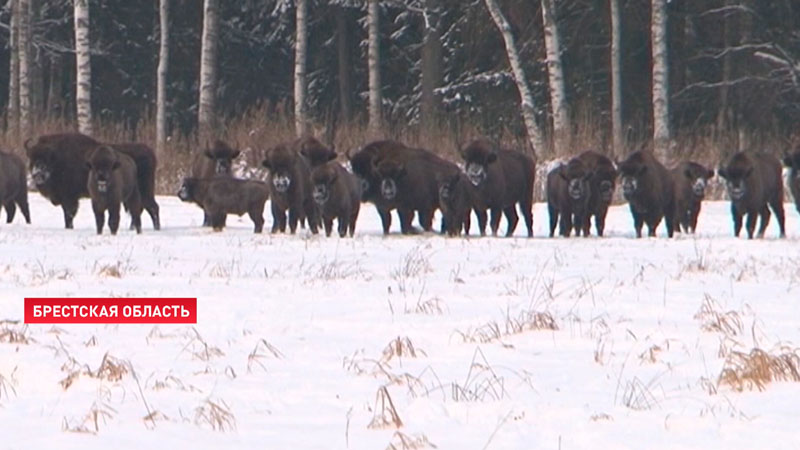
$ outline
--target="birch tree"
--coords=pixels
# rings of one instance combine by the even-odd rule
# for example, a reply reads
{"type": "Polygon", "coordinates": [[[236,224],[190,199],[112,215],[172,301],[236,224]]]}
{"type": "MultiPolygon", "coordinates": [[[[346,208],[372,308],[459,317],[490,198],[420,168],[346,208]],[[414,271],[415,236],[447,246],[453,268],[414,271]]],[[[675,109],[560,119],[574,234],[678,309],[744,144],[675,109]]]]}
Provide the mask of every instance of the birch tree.
{"type": "Polygon", "coordinates": [[[163,154],[166,145],[167,133],[166,102],[167,72],[168,74],[169,58],[169,0],[160,0],[160,42],[159,57],[157,71],[157,88],[156,111],[156,129],[157,151],[159,155],[163,154]]]}
{"type": "Polygon", "coordinates": [[[200,133],[206,136],[215,129],[216,125],[215,111],[216,107],[217,69],[218,12],[218,0],[204,0],[204,17],[202,37],[199,108],[198,118],[200,133]]]}
{"type": "Polygon", "coordinates": [[[7,104],[8,106],[8,118],[10,129],[15,137],[19,132],[20,107],[19,76],[20,69],[19,56],[19,0],[11,0],[11,12],[10,37],[9,48],[10,52],[9,71],[9,96],[7,104]]]}
{"type": "Polygon", "coordinates": [[[668,82],[667,47],[667,21],[666,0],[651,0],[651,29],[652,61],[652,91],[654,138],[654,147],[656,154],[663,160],[668,157],[670,136],[668,82]]]}
{"type": "Polygon", "coordinates": [[[30,50],[30,15],[29,0],[19,0],[18,6],[19,24],[18,34],[19,70],[19,97],[20,131],[22,136],[28,137],[31,130],[31,108],[32,110],[30,76],[31,60],[32,56],[30,50]]]}
{"type": "Polygon", "coordinates": [[[542,0],[541,5],[545,46],[547,58],[548,77],[553,118],[554,147],[556,155],[564,155],[567,150],[571,128],[567,108],[564,78],[560,44],[555,14],[555,5],[554,0],[542,0]]]}
{"type": "Polygon", "coordinates": [[[339,93],[339,105],[341,118],[348,123],[352,115],[352,96],[351,69],[349,42],[348,15],[346,7],[338,6],[336,13],[336,34],[337,56],[337,73],[339,93]]]}
{"type": "Polygon", "coordinates": [[[425,28],[421,59],[422,70],[420,112],[420,120],[424,130],[431,130],[435,125],[438,109],[434,90],[441,86],[443,77],[442,64],[442,50],[440,24],[440,10],[441,6],[439,0],[425,0],[424,20],[425,28]]]}
{"type": "MultiPolygon", "coordinates": [[[[78,127],[80,132],[88,135],[92,134],[91,88],[90,43],[89,29],[90,23],[89,0],[74,0],[74,19],[76,63],[76,100],[78,127]]],[[[27,0],[19,0],[23,2],[27,0]]]]}
{"type": "Polygon", "coordinates": [[[303,135],[307,132],[306,81],[307,39],[307,0],[296,0],[296,28],[295,51],[294,86],[294,103],[295,125],[295,132],[298,137],[303,135]]]}
{"type": "Polygon", "coordinates": [[[501,33],[505,44],[506,51],[512,70],[520,97],[522,114],[526,129],[529,143],[534,155],[538,152],[544,149],[543,137],[535,118],[535,109],[533,98],[528,85],[523,68],[521,64],[515,41],[509,24],[499,7],[496,0],[484,0],[487,8],[495,24],[501,33]]]}
{"type": "Polygon", "coordinates": [[[380,67],[379,32],[379,0],[368,0],[367,24],[368,28],[368,45],[369,99],[369,116],[368,127],[370,132],[374,135],[380,132],[382,117],[382,110],[381,80],[380,67]]]}
{"type": "Polygon", "coordinates": [[[624,148],[622,120],[622,95],[621,72],[621,55],[620,51],[621,43],[621,19],[619,7],[619,0],[610,0],[611,28],[611,53],[610,57],[611,75],[611,91],[612,103],[611,107],[612,127],[612,142],[613,154],[621,159],[625,152],[624,148]]]}

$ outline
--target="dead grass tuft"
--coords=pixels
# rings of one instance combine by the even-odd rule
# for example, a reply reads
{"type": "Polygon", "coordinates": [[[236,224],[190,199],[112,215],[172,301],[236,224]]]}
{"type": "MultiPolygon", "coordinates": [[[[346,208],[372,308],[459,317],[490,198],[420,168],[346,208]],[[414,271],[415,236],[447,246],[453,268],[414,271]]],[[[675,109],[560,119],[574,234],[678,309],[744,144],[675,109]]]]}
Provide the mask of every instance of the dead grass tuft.
{"type": "Polygon", "coordinates": [[[638,377],[635,377],[631,380],[627,381],[622,396],[622,403],[627,407],[636,411],[649,410],[658,405],[658,402],[653,394],[651,390],[652,386],[652,382],[648,384],[643,383],[638,377]]]}
{"type": "Polygon", "coordinates": [[[396,431],[392,437],[392,439],[386,450],[415,450],[432,448],[434,449],[438,447],[431,443],[425,434],[417,434],[412,436],[396,431]]]}
{"type": "Polygon", "coordinates": [[[17,326],[13,326],[17,324],[6,321],[0,329],[0,343],[19,344],[29,344],[34,341],[28,337],[28,325],[17,326]]]}
{"type": "Polygon", "coordinates": [[[62,431],[68,432],[79,433],[97,434],[100,430],[100,423],[106,424],[108,420],[112,419],[117,412],[114,408],[104,403],[100,403],[94,402],[87,413],[82,417],[76,420],[70,420],[64,417],[62,423],[62,431]]]}
{"type": "Polygon", "coordinates": [[[373,418],[367,427],[370,429],[401,428],[403,423],[399,416],[386,386],[382,386],[377,390],[375,403],[373,411],[373,418]]]}
{"type": "Polygon", "coordinates": [[[408,337],[402,337],[398,336],[398,337],[389,342],[382,352],[381,362],[387,363],[396,357],[402,361],[402,357],[412,358],[416,358],[420,356],[428,356],[424,350],[416,348],[408,337]]]}
{"type": "Polygon", "coordinates": [[[455,331],[462,339],[464,342],[477,343],[488,343],[500,340],[505,337],[523,333],[527,331],[548,330],[555,331],[559,329],[558,325],[552,315],[548,312],[542,312],[531,310],[521,310],[515,317],[507,310],[503,328],[495,321],[489,322],[477,328],[468,330],[467,332],[455,331]]]}
{"type": "Polygon", "coordinates": [[[800,348],[793,348],[781,347],[771,354],[759,348],[754,348],[748,353],[737,351],[731,351],[728,355],[718,379],[717,385],[727,385],[739,392],[756,388],[760,391],[764,390],[768,384],[774,381],[787,381],[800,382],[800,348]]]}
{"type": "Polygon", "coordinates": [[[446,306],[443,300],[438,297],[433,297],[423,301],[421,294],[413,308],[405,307],[405,313],[408,314],[441,315],[445,313],[446,306]]]}
{"type": "Polygon", "coordinates": [[[719,332],[728,337],[737,336],[743,332],[743,323],[740,314],[735,311],[722,312],[722,308],[717,301],[707,294],[704,294],[704,299],[700,308],[693,318],[701,321],[701,329],[705,331],[714,332],[719,332]]]}
{"type": "Polygon", "coordinates": [[[213,401],[209,398],[202,402],[195,410],[195,416],[194,423],[199,426],[209,425],[212,430],[223,432],[236,430],[236,423],[235,418],[229,407],[224,400],[213,401]]]}
{"type": "Polygon", "coordinates": [[[265,339],[261,338],[257,343],[248,356],[247,369],[248,373],[252,373],[252,366],[256,364],[266,371],[266,366],[261,361],[262,359],[271,358],[281,359],[284,357],[282,353],[265,339]]]}
{"type": "Polygon", "coordinates": [[[7,377],[0,373],[0,405],[5,399],[9,399],[11,394],[17,395],[15,387],[16,383],[14,380],[14,372],[16,371],[16,367],[9,377],[7,377]]]}

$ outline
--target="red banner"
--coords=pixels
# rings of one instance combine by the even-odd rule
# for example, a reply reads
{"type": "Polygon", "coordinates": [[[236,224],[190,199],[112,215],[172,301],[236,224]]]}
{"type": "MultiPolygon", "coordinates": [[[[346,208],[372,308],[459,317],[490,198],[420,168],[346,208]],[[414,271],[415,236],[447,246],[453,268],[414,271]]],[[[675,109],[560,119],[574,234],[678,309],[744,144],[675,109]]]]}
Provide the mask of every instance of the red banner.
{"type": "Polygon", "coordinates": [[[24,311],[24,321],[28,324],[53,324],[76,323],[115,324],[134,323],[157,324],[197,324],[197,298],[25,298],[24,311]]]}

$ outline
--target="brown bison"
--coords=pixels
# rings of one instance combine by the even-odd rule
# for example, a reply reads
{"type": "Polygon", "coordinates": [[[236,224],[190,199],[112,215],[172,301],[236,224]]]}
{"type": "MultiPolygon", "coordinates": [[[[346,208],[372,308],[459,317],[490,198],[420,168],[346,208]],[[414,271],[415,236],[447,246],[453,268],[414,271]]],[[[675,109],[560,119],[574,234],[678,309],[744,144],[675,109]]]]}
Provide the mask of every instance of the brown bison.
{"type": "Polygon", "coordinates": [[[338,155],[337,154],[334,147],[328,148],[315,138],[311,136],[305,136],[295,140],[292,144],[296,151],[307,160],[312,168],[316,167],[336,159],[338,155]]]}
{"type": "Polygon", "coordinates": [[[271,205],[273,220],[272,233],[286,231],[287,218],[286,214],[288,209],[288,221],[291,234],[295,234],[298,223],[307,220],[310,229],[313,234],[318,234],[318,210],[313,200],[310,175],[310,168],[306,160],[293,149],[285,144],[280,144],[268,151],[262,165],[269,170],[268,183],[270,187],[271,205]]]}
{"type": "MultiPolygon", "coordinates": [[[[383,159],[390,159],[394,162],[386,164],[387,170],[391,164],[403,165],[406,160],[421,159],[428,159],[436,163],[443,160],[426,150],[408,147],[396,141],[388,140],[370,142],[353,155],[347,154],[353,171],[358,177],[361,185],[362,197],[362,202],[370,202],[374,204],[381,219],[384,234],[388,234],[390,229],[392,220],[390,212],[397,208],[397,212],[401,225],[401,230],[404,234],[413,233],[411,222],[413,218],[414,208],[409,209],[407,204],[404,208],[398,208],[400,199],[395,196],[388,198],[382,194],[383,176],[377,172],[377,168],[383,159]]],[[[426,184],[430,189],[429,194],[439,198],[435,184],[435,178],[432,178],[433,186],[426,184]]],[[[426,229],[425,218],[421,214],[418,219],[421,226],[426,229]]],[[[431,175],[427,169],[426,174],[431,175]]],[[[419,166],[415,162],[413,166],[419,166]]]]}
{"type": "Polygon", "coordinates": [[[677,231],[692,233],[696,231],[697,222],[708,181],[714,176],[714,171],[694,162],[689,161],[680,163],[671,170],[674,185],[675,197],[675,226],[677,231]]]}
{"type": "Polygon", "coordinates": [[[590,181],[592,174],[580,158],[574,157],[567,164],[563,164],[550,171],[547,176],[546,192],[550,224],[550,237],[554,236],[556,226],[559,222],[559,234],[568,238],[574,226],[577,237],[583,233],[587,238],[589,234],[589,215],[590,181]]]}
{"type": "Polygon", "coordinates": [[[319,209],[326,236],[331,236],[334,218],[338,221],[338,232],[340,237],[345,237],[349,231],[350,237],[353,237],[356,223],[360,209],[361,191],[359,180],[334,160],[314,167],[311,174],[312,186],[312,196],[319,209]]]}
{"type": "Polygon", "coordinates": [[[465,235],[469,234],[471,223],[471,211],[474,210],[479,220],[479,229],[485,230],[487,217],[485,204],[483,205],[476,189],[464,174],[459,171],[451,174],[441,174],[438,178],[439,203],[446,226],[446,231],[449,236],[458,236],[463,231],[465,235]]]}
{"type": "Polygon", "coordinates": [[[761,221],[757,237],[762,238],[770,219],[769,205],[776,216],[780,230],[780,237],[785,237],[785,219],[783,205],[783,187],[780,161],[773,156],[763,153],[750,154],[743,152],[738,152],[731,157],[724,166],[718,169],[719,175],[726,180],[726,187],[731,200],[731,210],[734,227],[734,234],[737,238],[741,231],[743,215],[747,214],[747,228],[748,238],[752,239],[755,228],[757,217],[760,213],[761,221]]]}
{"type": "Polygon", "coordinates": [[[595,151],[587,150],[577,156],[585,165],[587,170],[591,172],[592,176],[589,180],[589,188],[590,194],[588,204],[588,212],[584,220],[584,235],[589,235],[589,223],[592,216],[594,216],[595,229],[598,236],[603,236],[606,218],[609,206],[610,206],[615,188],[617,173],[613,162],[605,156],[595,151]]]}
{"type": "MultiPolygon", "coordinates": [[[[479,139],[472,142],[460,153],[466,164],[466,176],[477,189],[482,203],[490,210],[492,234],[496,236],[502,211],[508,221],[506,236],[512,236],[518,222],[518,217],[515,205],[519,204],[520,210],[526,225],[529,237],[533,237],[533,220],[532,215],[533,189],[535,174],[535,161],[522,153],[508,149],[498,148],[488,139],[479,139]]],[[[482,228],[481,235],[485,234],[482,228]]]]}
{"type": "MultiPolygon", "coordinates": [[[[81,197],[88,197],[87,183],[88,171],[86,160],[101,143],[88,136],[78,133],[65,133],[40,136],[31,146],[29,141],[25,144],[31,175],[38,191],[54,205],[63,207],[65,227],[69,229],[73,228],[73,221],[78,209],[78,202],[81,197]]],[[[144,144],[106,144],[131,157],[136,165],[137,183],[143,205],[152,219],[153,225],[156,230],[160,229],[159,207],[155,200],[155,174],[157,162],[154,151],[144,144]]]]}
{"type": "Polygon", "coordinates": [[[120,221],[120,212],[121,204],[130,213],[133,227],[137,233],[141,233],[141,213],[143,208],[139,189],[137,183],[137,168],[133,159],[124,153],[115,150],[108,146],[99,146],[90,155],[86,161],[86,165],[89,170],[87,188],[95,217],[97,235],[101,234],[105,223],[105,212],[108,211],[108,225],[112,235],[117,233],[120,221]]]}
{"type": "Polygon", "coordinates": [[[269,195],[269,188],[266,183],[256,180],[246,180],[223,176],[202,179],[191,177],[184,178],[180,189],[177,195],[182,201],[195,203],[201,207],[209,218],[214,231],[221,231],[225,225],[227,214],[235,214],[239,216],[247,213],[253,222],[255,233],[261,233],[264,225],[263,211],[269,195]]]}
{"type": "Polygon", "coordinates": [[[800,212],[800,149],[792,154],[784,156],[783,162],[786,167],[790,169],[789,174],[789,182],[790,192],[792,193],[797,211],[800,212]]]}
{"type": "Polygon", "coordinates": [[[668,170],[657,160],[652,152],[639,149],[618,165],[624,197],[628,201],[633,220],[637,239],[641,237],[643,224],[647,224],[649,237],[656,237],[656,231],[663,218],[669,237],[673,237],[674,229],[674,217],[675,209],[673,184],[672,177],[668,170]]]}
{"type": "Polygon", "coordinates": [[[13,154],[0,151],[0,207],[5,207],[7,218],[7,223],[12,223],[15,214],[18,205],[27,224],[31,223],[29,210],[27,184],[24,163],[20,157],[13,154]]]}
{"type": "MultiPolygon", "coordinates": [[[[195,156],[192,166],[192,177],[197,178],[210,178],[216,176],[231,176],[233,167],[233,161],[240,156],[240,151],[231,147],[221,140],[216,140],[212,146],[208,146],[203,152],[195,156]]],[[[203,226],[211,226],[210,218],[204,213],[203,226]]]]}

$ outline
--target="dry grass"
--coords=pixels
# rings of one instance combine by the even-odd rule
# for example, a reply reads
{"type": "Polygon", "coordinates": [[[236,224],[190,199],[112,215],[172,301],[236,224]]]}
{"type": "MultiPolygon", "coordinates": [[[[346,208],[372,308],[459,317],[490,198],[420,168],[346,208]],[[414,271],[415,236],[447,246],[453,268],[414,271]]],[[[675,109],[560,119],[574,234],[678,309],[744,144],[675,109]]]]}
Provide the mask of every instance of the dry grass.
{"type": "Polygon", "coordinates": [[[118,382],[125,376],[133,372],[129,361],[116,359],[106,351],[100,364],[96,370],[92,370],[85,364],[81,364],[70,356],[69,362],[62,366],[62,371],[67,372],[67,376],[59,382],[63,390],[67,390],[80,376],[87,376],[91,378],[112,382],[118,382]]]}
{"type": "Polygon", "coordinates": [[[14,372],[16,372],[16,367],[9,377],[7,377],[0,373],[0,404],[7,399],[9,399],[11,394],[17,395],[15,387],[16,383],[14,379],[14,372]]]}
{"type": "Polygon", "coordinates": [[[417,434],[412,436],[396,431],[393,435],[391,440],[386,450],[413,450],[433,448],[434,449],[438,447],[431,443],[425,434],[417,434]]]}
{"type": "Polygon", "coordinates": [[[451,397],[454,402],[473,402],[496,401],[502,400],[507,397],[507,392],[505,388],[505,378],[497,374],[494,369],[489,363],[480,348],[476,348],[467,374],[464,381],[460,383],[452,382],[451,389],[451,397]]]}
{"type": "Polygon", "coordinates": [[[785,381],[800,382],[800,348],[781,347],[772,352],[767,352],[758,348],[754,348],[748,353],[737,351],[731,351],[728,355],[718,379],[717,385],[726,385],[739,392],[756,389],[763,391],[769,383],[776,381],[785,381]]]}
{"type": "Polygon", "coordinates": [[[381,363],[389,363],[392,359],[397,358],[402,362],[402,357],[411,358],[417,358],[421,356],[427,356],[424,350],[415,347],[409,337],[398,337],[389,342],[382,352],[381,363]]]}
{"type": "Polygon", "coordinates": [[[398,290],[405,295],[407,289],[408,280],[413,279],[432,272],[433,270],[430,260],[430,255],[425,254],[423,251],[424,248],[430,248],[430,243],[426,243],[415,247],[408,252],[403,258],[397,268],[393,269],[389,276],[397,282],[398,290]]]}
{"type": "Polygon", "coordinates": [[[707,294],[704,294],[704,299],[700,308],[693,318],[701,322],[701,329],[710,332],[718,332],[728,337],[739,336],[743,331],[743,323],[740,314],[735,311],[722,312],[722,308],[717,301],[707,294]]]}
{"type": "Polygon", "coordinates": [[[280,351],[266,340],[262,338],[257,343],[248,356],[247,369],[248,373],[252,372],[252,367],[257,364],[259,366],[265,371],[267,370],[265,365],[260,361],[269,358],[281,359],[285,356],[280,351]]]}
{"type": "Polygon", "coordinates": [[[626,382],[621,399],[623,405],[631,409],[639,411],[645,410],[649,410],[658,405],[658,402],[652,392],[652,382],[647,384],[643,383],[637,376],[626,382]]]}
{"type": "Polygon", "coordinates": [[[112,419],[117,412],[114,408],[104,403],[100,403],[94,402],[87,413],[82,417],[76,420],[70,420],[64,417],[62,421],[62,431],[68,432],[79,433],[97,434],[100,430],[100,424],[106,425],[107,420],[112,419]]]}
{"type": "Polygon", "coordinates": [[[19,321],[4,321],[0,330],[0,343],[17,344],[29,344],[34,341],[28,337],[28,325],[16,326],[19,321]]]}
{"type": "Polygon", "coordinates": [[[209,425],[212,430],[223,432],[236,430],[236,424],[235,417],[227,404],[224,400],[213,400],[209,398],[202,402],[199,406],[195,408],[195,416],[194,421],[196,425],[201,426],[209,425]]]}
{"type": "Polygon", "coordinates": [[[443,315],[446,309],[446,303],[439,297],[432,297],[422,301],[422,291],[420,295],[416,303],[413,308],[405,307],[404,312],[407,314],[439,315],[443,315]]]}
{"type": "Polygon", "coordinates": [[[552,315],[548,312],[543,312],[531,310],[521,310],[515,317],[507,310],[503,328],[495,321],[489,322],[477,328],[468,330],[464,333],[456,329],[455,333],[460,336],[463,342],[476,343],[488,343],[500,340],[504,337],[515,335],[529,331],[546,330],[555,331],[559,329],[558,325],[552,315]]]}
{"type": "Polygon", "coordinates": [[[386,386],[382,386],[377,390],[375,404],[373,410],[373,417],[371,421],[367,426],[370,429],[400,428],[404,425],[396,409],[386,386]]]}

